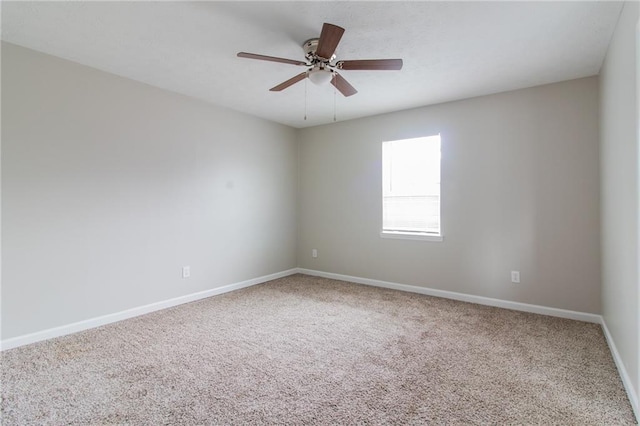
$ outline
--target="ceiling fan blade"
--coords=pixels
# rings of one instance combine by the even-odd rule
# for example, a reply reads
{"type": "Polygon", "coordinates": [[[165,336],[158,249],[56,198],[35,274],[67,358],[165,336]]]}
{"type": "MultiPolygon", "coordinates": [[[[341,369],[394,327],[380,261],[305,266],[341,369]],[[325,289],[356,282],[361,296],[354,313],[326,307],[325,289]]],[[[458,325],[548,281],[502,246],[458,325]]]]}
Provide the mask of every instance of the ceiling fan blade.
{"type": "Polygon", "coordinates": [[[338,26],[328,23],[324,23],[318,43],[316,51],[316,55],[327,60],[331,59],[340,41],[345,30],[338,26]]]}
{"type": "Polygon", "coordinates": [[[284,82],[270,89],[270,91],[281,91],[306,78],[308,73],[307,72],[303,72],[284,82]]]}
{"type": "Polygon", "coordinates": [[[402,69],[403,63],[402,59],[381,59],[377,60],[351,60],[339,61],[336,65],[338,69],[347,70],[398,70],[402,69]]]}
{"type": "Polygon", "coordinates": [[[243,58],[254,59],[267,61],[283,63],[295,65],[307,65],[307,63],[301,61],[269,56],[250,53],[244,52],[239,52],[236,56],[243,58]]]}
{"type": "Polygon", "coordinates": [[[334,76],[331,80],[331,84],[335,86],[345,97],[351,96],[357,93],[357,90],[340,75],[334,72],[334,76]]]}

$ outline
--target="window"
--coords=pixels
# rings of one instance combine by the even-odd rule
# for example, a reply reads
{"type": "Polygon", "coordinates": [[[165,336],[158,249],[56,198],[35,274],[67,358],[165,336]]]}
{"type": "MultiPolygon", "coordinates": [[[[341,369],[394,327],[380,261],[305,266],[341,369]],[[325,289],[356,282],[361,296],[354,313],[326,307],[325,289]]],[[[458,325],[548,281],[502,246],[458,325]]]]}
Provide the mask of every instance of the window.
{"type": "Polygon", "coordinates": [[[440,134],[433,136],[393,141],[383,142],[382,146],[383,184],[383,223],[381,236],[386,237],[442,241],[440,213],[440,134]]]}

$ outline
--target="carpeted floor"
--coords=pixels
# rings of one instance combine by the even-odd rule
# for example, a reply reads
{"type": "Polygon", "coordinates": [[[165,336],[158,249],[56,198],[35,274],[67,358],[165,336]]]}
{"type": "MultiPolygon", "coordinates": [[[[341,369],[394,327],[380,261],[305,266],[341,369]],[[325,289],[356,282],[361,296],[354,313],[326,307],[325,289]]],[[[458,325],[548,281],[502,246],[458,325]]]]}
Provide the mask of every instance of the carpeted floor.
{"type": "Polygon", "coordinates": [[[484,424],[605,425],[634,424],[633,414],[599,325],[506,310],[296,274],[264,284],[68,336],[2,352],[2,425],[80,424],[191,425],[210,424],[484,424]]]}

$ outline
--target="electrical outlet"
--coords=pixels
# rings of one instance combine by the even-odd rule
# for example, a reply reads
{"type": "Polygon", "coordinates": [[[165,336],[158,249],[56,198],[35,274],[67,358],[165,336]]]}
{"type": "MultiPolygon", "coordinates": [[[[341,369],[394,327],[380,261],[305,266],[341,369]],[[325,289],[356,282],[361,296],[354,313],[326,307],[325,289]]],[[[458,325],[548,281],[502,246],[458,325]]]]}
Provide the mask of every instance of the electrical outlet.
{"type": "Polygon", "coordinates": [[[518,271],[511,271],[511,282],[514,283],[520,283],[520,272],[518,271]]]}
{"type": "Polygon", "coordinates": [[[189,278],[190,276],[190,266],[184,266],[182,269],[182,278],[189,278]]]}
{"type": "Polygon", "coordinates": [[[318,257],[318,253],[317,249],[312,249],[312,256],[313,258],[317,258],[318,257]]]}

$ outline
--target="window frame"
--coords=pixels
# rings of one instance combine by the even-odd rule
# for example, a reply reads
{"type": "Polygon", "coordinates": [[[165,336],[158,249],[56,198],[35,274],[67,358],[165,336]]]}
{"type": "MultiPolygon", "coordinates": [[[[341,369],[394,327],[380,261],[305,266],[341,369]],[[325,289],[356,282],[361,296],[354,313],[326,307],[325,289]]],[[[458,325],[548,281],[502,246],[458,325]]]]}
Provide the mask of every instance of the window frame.
{"type": "MultiPolygon", "coordinates": [[[[380,237],[386,239],[396,239],[433,242],[440,242],[444,241],[442,218],[442,189],[441,184],[442,168],[442,156],[440,156],[440,183],[438,209],[438,213],[439,233],[434,232],[398,230],[384,230],[384,187],[385,183],[384,176],[384,171],[381,185],[381,203],[382,211],[380,237]]],[[[381,164],[384,168],[384,143],[423,138],[438,137],[440,144],[440,154],[442,151],[442,133],[437,133],[430,135],[394,140],[382,141],[381,146],[381,164]]]]}

